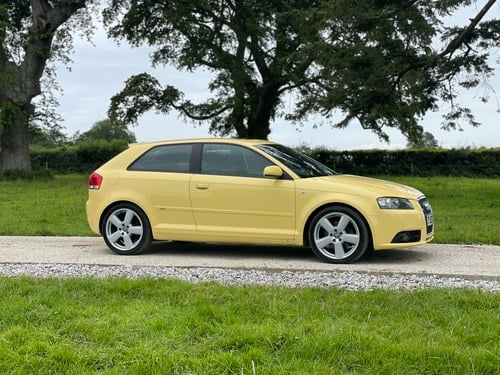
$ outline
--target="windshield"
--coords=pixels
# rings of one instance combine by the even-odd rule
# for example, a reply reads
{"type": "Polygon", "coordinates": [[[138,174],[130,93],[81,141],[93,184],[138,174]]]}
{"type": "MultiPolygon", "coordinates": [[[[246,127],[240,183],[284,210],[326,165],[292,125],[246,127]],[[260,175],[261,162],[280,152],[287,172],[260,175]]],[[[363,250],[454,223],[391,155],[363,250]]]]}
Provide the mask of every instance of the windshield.
{"type": "Polygon", "coordinates": [[[285,146],[277,144],[264,144],[255,146],[282,163],[300,177],[305,178],[336,175],[336,173],[332,170],[319,162],[305,155],[285,146]]]}

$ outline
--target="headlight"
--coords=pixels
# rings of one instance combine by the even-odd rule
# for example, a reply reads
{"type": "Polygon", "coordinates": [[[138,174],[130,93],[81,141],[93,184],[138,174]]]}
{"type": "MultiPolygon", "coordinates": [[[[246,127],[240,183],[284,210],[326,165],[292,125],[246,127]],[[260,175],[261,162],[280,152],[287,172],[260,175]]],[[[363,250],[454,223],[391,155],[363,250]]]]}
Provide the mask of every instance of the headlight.
{"type": "Polygon", "coordinates": [[[395,197],[381,197],[376,199],[380,209],[412,209],[414,208],[410,201],[408,199],[395,197]]]}

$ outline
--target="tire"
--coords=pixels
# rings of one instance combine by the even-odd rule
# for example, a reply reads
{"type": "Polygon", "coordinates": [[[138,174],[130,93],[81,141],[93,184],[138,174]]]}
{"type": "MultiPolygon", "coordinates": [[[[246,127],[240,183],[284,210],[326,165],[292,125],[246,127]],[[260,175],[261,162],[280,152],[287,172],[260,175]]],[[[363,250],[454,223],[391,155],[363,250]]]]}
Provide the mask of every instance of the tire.
{"type": "Polygon", "coordinates": [[[109,209],[106,213],[102,222],[101,233],[108,247],[114,252],[121,255],[131,255],[140,253],[149,247],[152,241],[152,235],[149,221],[145,213],[138,207],[129,203],[119,203],[109,209]]]}
{"type": "Polygon", "coordinates": [[[330,206],[319,211],[313,218],[309,227],[308,232],[309,243],[316,256],[323,261],[330,263],[352,263],[359,259],[367,250],[370,244],[370,240],[369,231],[367,225],[360,214],[348,207],[342,206],[330,206]]]}

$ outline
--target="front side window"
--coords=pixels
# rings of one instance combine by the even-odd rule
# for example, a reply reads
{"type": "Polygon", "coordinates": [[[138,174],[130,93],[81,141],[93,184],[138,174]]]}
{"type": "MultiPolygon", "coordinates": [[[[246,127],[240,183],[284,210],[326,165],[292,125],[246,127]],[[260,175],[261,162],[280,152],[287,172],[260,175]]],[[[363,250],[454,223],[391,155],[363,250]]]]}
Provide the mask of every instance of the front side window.
{"type": "Polygon", "coordinates": [[[272,162],[255,152],[244,147],[228,144],[205,144],[203,148],[201,164],[201,174],[221,175],[251,177],[263,177],[264,168],[273,164],[272,162]]]}
{"type": "Polygon", "coordinates": [[[168,145],[158,146],[151,149],[138,158],[135,162],[130,165],[129,170],[138,171],[152,171],[167,172],[188,173],[190,170],[190,166],[191,154],[193,146],[192,144],[182,144],[180,145],[168,145]]]}
{"type": "Polygon", "coordinates": [[[329,168],[317,161],[307,156],[285,146],[277,144],[263,144],[256,147],[275,158],[289,168],[300,177],[304,178],[326,176],[335,175],[336,173],[329,168]]]}

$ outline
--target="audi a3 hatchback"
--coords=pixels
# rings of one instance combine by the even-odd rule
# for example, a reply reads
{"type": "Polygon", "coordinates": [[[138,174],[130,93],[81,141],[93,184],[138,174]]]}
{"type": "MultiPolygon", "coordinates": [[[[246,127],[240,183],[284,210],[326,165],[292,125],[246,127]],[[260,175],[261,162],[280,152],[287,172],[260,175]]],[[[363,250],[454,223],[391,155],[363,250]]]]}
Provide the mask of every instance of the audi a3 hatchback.
{"type": "Polygon", "coordinates": [[[234,139],[198,139],[135,144],[97,169],[89,178],[89,195],[86,207],[89,225],[94,232],[101,235],[109,248],[117,254],[136,254],[148,248],[153,240],[164,240],[309,246],[321,260],[333,263],[348,263],[358,260],[368,249],[381,250],[421,245],[432,240],[434,229],[433,213],[427,198],[419,191],[410,187],[382,180],[351,175],[338,174],[315,160],[282,145],[267,141],[234,139]]]}

